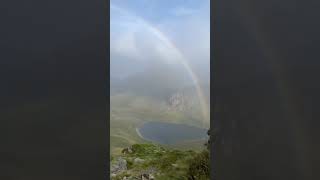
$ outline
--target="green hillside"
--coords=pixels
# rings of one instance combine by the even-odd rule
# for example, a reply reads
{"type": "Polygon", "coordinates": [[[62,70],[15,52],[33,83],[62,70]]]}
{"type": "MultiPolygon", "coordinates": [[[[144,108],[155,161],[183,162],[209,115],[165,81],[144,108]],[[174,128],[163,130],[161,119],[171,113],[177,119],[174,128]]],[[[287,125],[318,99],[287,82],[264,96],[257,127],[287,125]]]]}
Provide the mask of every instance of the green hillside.
{"type": "Polygon", "coordinates": [[[209,163],[209,151],[205,150],[200,152],[190,151],[183,151],[174,149],[166,148],[157,145],[151,144],[135,144],[130,147],[125,149],[121,155],[112,156],[111,167],[111,179],[115,180],[132,179],[143,179],[143,175],[145,179],[169,180],[186,180],[190,179],[205,180],[210,179],[209,170],[210,170],[209,163]]]}

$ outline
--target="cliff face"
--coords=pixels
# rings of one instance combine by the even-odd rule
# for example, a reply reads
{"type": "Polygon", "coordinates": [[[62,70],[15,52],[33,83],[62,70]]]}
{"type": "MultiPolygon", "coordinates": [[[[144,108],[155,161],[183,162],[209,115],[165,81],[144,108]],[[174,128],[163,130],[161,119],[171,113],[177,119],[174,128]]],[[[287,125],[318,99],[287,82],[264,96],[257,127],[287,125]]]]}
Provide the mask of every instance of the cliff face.
{"type": "Polygon", "coordinates": [[[175,111],[187,111],[191,109],[196,104],[196,100],[193,96],[189,94],[189,95],[183,92],[177,92],[173,94],[168,98],[168,110],[175,111]]]}
{"type": "MultiPolygon", "coordinates": [[[[171,93],[169,97],[167,98],[167,102],[169,106],[169,110],[182,111],[188,112],[192,109],[199,109],[200,107],[200,102],[196,88],[193,86],[189,86],[179,89],[177,89],[171,93]]],[[[210,101],[210,85],[208,84],[202,84],[200,88],[204,96],[206,102],[209,107],[210,101]]]]}

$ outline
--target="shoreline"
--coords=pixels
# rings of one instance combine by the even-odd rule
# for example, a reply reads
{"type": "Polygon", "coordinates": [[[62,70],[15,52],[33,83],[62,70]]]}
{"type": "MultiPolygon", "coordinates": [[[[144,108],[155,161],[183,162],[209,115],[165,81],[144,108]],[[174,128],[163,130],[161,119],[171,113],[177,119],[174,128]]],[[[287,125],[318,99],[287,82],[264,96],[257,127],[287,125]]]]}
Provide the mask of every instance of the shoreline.
{"type": "MultiPolygon", "coordinates": [[[[136,132],[141,139],[143,140],[151,143],[155,143],[155,142],[149,139],[143,137],[140,132],[138,128],[136,128],[136,132]]],[[[158,144],[157,142],[156,144],[158,144]]]]}
{"type": "Polygon", "coordinates": [[[141,139],[145,140],[145,139],[141,134],[138,128],[134,128],[136,129],[136,132],[141,139]]]}

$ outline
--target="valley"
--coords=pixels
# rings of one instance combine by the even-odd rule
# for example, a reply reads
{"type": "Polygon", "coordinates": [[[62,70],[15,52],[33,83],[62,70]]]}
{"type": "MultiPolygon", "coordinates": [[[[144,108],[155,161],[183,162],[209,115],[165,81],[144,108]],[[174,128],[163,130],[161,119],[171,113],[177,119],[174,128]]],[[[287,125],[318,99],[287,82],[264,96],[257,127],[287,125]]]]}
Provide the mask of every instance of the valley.
{"type": "MultiPolygon", "coordinates": [[[[194,110],[187,113],[179,109],[175,109],[171,107],[166,100],[160,100],[156,98],[139,96],[133,94],[127,93],[122,93],[111,96],[111,106],[110,113],[111,111],[110,126],[110,141],[111,155],[115,155],[120,153],[122,149],[136,143],[145,143],[149,142],[139,136],[136,129],[140,127],[147,122],[155,122],[159,121],[163,122],[188,125],[194,127],[204,128],[208,128],[210,124],[201,124],[201,115],[200,110],[194,110]]],[[[170,145],[170,147],[188,149],[200,149],[203,147],[198,144],[203,144],[204,140],[199,139],[199,140],[186,141],[182,141],[175,144],[170,145]]]]}

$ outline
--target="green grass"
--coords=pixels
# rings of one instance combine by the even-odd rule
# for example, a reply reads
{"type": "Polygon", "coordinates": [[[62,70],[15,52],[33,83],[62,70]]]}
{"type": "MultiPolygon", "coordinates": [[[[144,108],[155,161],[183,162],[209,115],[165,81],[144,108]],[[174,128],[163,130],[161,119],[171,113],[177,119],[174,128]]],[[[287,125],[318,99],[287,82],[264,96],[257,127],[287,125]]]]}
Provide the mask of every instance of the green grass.
{"type": "Polygon", "coordinates": [[[176,180],[191,179],[192,176],[201,179],[205,180],[209,179],[209,156],[208,151],[196,152],[191,150],[187,151],[183,151],[169,148],[165,148],[154,144],[134,144],[132,147],[133,152],[130,154],[120,155],[127,160],[127,164],[128,170],[118,175],[119,176],[113,179],[121,179],[125,176],[137,176],[146,169],[151,168],[155,168],[156,170],[155,176],[157,180],[165,180],[169,179],[176,180]],[[134,158],[139,158],[145,161],[141,163],[134,163],[134,158]]]}

